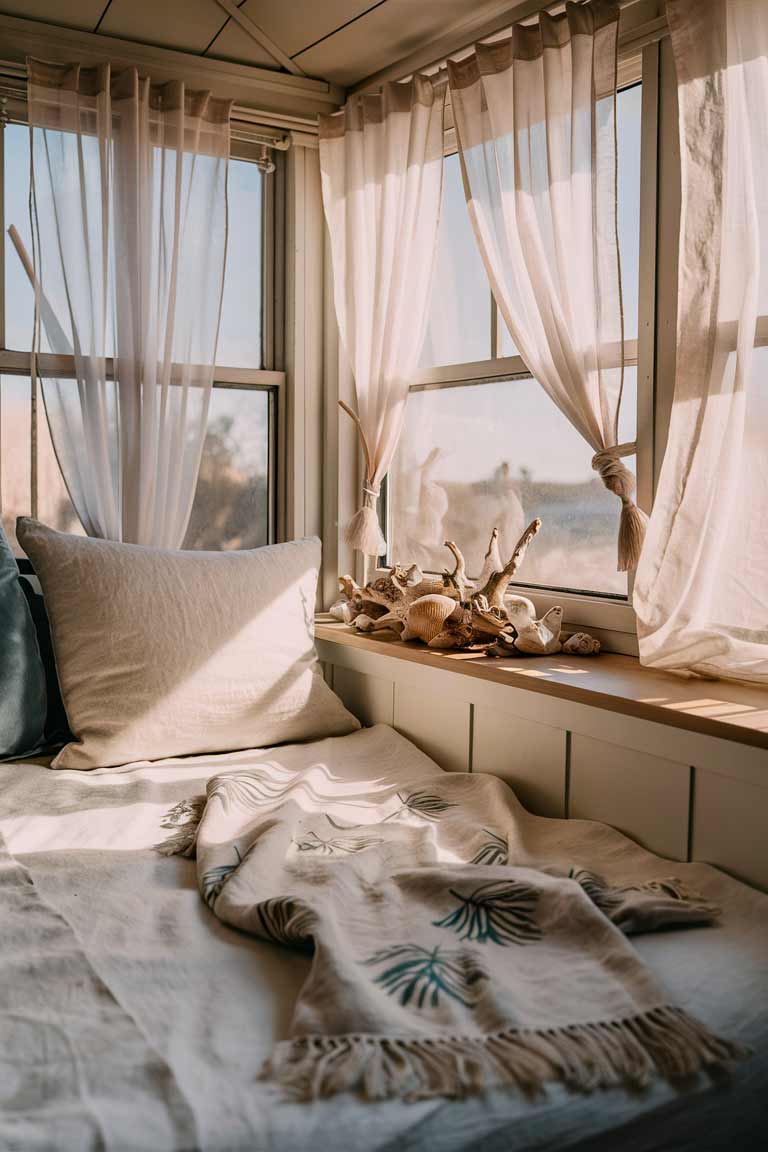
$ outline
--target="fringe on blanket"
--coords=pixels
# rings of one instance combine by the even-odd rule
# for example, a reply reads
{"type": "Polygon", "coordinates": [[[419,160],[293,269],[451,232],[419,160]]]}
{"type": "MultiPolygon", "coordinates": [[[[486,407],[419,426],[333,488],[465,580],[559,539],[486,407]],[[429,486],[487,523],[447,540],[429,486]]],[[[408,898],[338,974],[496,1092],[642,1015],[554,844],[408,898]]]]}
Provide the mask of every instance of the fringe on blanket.
{"type": "Polygon", "coordinates": [[[482,1093],[494,1087],[511,1086],[530,1096],[540,1094],[548,1081],[559,1081],[572,1089],[584,1092],[615,1086],[643,1089],[657,1073],[671,1081],[688,1080],[704,1070],[715,1071],[750,1053],[745,1047],[719,1038],[680,1008],[665,1006],[622,1020],[533,1031],[509,1030],[477,1037],[388,1038],[374,1035],[304,1036],[280,1043],[262,1071],[262,1078],[275,1080],[297,1099],[310,1100],[352,1090],[371,1100],[398,1097],[410,1101],[433,1097],[462,1097],[482,1093]]]}

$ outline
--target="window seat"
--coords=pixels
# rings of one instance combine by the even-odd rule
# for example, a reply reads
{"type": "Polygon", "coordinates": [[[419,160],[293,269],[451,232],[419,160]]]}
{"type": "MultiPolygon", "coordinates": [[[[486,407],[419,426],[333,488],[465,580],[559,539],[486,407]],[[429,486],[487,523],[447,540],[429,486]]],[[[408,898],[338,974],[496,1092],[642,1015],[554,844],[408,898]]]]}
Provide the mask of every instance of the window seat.
{"type": "Polygon", "coordinates": [[[465,652],[440,652],[394,640],[391,634],[361,635],[325,616],[316,623],[317,648],[331,686],[364,724],[388,723],[448,770],[493,773],[508,781],[525,807],[541,816],[594,819],[611,825],[670,860],[705,860],[768,892],[768,690],[733,683],[687,679],[643,668],[634,657],[606,654],[591,659],[564,656],[518,659],[494,659],[465,652]]]}
{"type": "Polygon", "coordinates": [[[359,634],[325,614],[317,617],[316,634],[319,640],[442,669],[496,683],[510,685],[599,708],[768,750],[768,689],[731,682],[687,678],[643,667],[635,657],[602,652],[598,657],[549,656],[514,659],[492,658],[465,651],[434,651],[416,642],[394,641],[391,633],[359,634]]]}

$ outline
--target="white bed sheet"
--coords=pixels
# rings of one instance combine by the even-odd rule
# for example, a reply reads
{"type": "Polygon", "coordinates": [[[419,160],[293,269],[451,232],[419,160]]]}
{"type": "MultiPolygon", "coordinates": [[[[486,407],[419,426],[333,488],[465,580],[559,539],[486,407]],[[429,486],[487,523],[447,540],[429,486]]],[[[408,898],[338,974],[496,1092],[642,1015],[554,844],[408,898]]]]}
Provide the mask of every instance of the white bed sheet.
{"type": "MultiPolygon", "coordinates": [[[[666,874],[680,875],[727,910],[720,926],[637,937],[635,946],[678,1002],[723,1035],[749,1043],[756,1052],[725,1085],[702,1081],[683,1093],[660,1081],[639,1097],[617,1090],[577,1097],[556,1084],[535,1102],[501,1091],[477,1100],[369,1104],[347,1095],[306,1105],[288,1102],[257,1074],[275,1039],[286,1035],[295,998],[312,962],[307,957],[233,932],[215,918],[199,898],[193,861],[162,857],[151,847],[165,835],[158,822],[172,805],[203,790],[210,775],[268,760],[292,769],[323,762],[337,772],[363,759],[377,780],[395,760],[415,774],[435,772],[431,761],[391,729],[382,726],[318,744],[177,760],[88,773],[58,772],[30,763],[0,766],[0,832],[9,856],[0,859],[0,1002],[0,1028],[6,1028],[5,1060],[0,1062],[0,1148],[113,1151],[293,1152],[321,1148],[342,1152],[577,1150],[583,1152],[727,1151],[761,1147],[768,1138],[768,898],[705,865],[670,864],[666,874]],[[32,1086],[13,1083],[13,1044],[25,1045],[17,1024],[35,1036],[26,1066],[39,1068],[50,1049],[45,1023],[68,1000],[73,980],[81,1001],[92,1001],[91,1026],[55,1084],[34,1076],[32,1086]],[[42,921],[9,948],[19,895],[37,906],[42,921]]],[[[658,874],[658,858],[636,846],[637,874],[658,874]]],[[[606,831],[606,855],[619,834],[606,831]]],[[[565,834],[577,835],[579,822],[571,821],[565,834]]]]}

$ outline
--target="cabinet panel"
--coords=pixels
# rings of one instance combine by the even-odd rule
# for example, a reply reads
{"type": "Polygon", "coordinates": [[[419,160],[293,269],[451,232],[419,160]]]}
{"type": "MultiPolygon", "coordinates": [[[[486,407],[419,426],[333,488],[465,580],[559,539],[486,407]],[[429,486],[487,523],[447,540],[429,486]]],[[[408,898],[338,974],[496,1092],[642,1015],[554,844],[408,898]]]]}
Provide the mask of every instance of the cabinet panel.
{"type": "Polygon", "coordinates": [[[466,772],[469,766],[470,717],[470,703],[446,698],[417,688],[412,685],[396,683],[394,699],[394,727],[446,770],[466,772]]]}
{"type": "Polygon", "coordinates": [[[530,811],[541,816],[564,817],[565,811],[566,731],[521,718],[496,708],[476,705],[473,728],[473,771],[492,773],[508,782],[521,802],[530,811]]]}
{"type": "Polygon", "coordinates": [[[382,723],[393,725],[393,704],[394,686],[392,682],[382,678],[355,671],[336,664],[334,668],[333,689],[348,709],[366,726],[382,723]]]}
{"type": "Polygon", "coordinates": [[[651,850],[674,859],[683,860],[687,857],[690,789],[690,768],[686,765],[591,738],[575,734],[571,737],[571,756],[569,817],[598,820],[610,824],[651,850]]]}
{"type": "Polygon", "coordinates": [[[768,890],[768,788],[734,780],[703,769],[696,769],[694,793],[692,843],[692,858],[718,866],[749,882],[768,890]]]}

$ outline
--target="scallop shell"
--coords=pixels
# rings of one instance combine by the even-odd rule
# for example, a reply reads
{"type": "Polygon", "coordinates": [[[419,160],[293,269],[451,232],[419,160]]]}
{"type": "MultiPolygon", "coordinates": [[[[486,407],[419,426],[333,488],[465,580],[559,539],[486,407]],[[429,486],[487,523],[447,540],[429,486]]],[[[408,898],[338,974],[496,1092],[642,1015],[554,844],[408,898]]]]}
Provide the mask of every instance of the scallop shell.
{"type": "Polygon", "coordinates": [[[402,640],[419,639],[426,644],[441,633],[449,620],[461,620],[465,610],[451,597],[439,594],[430,594],[421,597],[412,603],[407,611],[405,628],[401,635],[402,640]]]}

